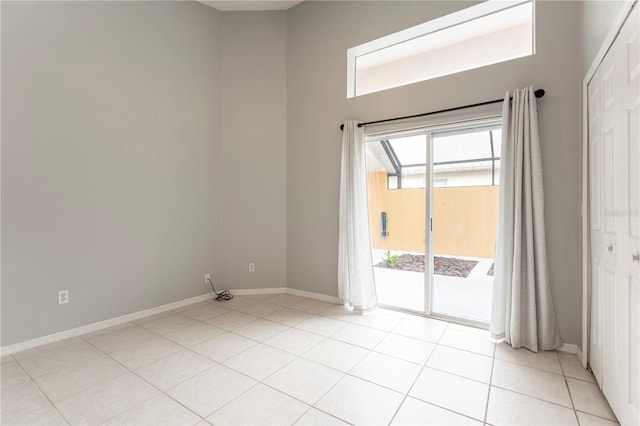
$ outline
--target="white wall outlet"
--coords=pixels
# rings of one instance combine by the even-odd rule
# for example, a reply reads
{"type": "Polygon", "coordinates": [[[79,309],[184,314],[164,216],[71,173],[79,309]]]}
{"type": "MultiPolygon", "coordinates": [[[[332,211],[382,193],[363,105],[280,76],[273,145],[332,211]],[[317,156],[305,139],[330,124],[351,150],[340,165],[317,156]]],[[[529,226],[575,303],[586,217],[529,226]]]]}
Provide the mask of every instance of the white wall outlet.
{"type": "Polygon", "coordinates": [[[67,304],[69,301],[69,289],[65,290],[58,291],[58,304],[67,304]]]}
{"type": "Polygon", "coordinates": [[[253,263],[249,263],[249,264],[248,268],[249,272],[254,272],[255,270],[255,264],[253,263]]]}
{"type": "Polygon", "coordinates": [[[209,280],[211,279],[211,275],[212,274],[208,273],[204,275],[204,282],[205,284],[209,284],[209,280]]]}

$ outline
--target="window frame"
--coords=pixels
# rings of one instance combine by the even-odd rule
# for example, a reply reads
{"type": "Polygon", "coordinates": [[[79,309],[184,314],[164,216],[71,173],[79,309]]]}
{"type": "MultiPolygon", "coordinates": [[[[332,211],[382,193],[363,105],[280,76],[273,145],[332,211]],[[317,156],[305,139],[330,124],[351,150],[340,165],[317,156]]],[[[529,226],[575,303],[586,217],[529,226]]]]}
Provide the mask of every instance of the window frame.
{"type": "MultiPolygon", "coordinates": [[[[417,135],[426,135],[428,145],[426,162],[424,165],[427,169],[427,178],[426,187],[432,186],[434,177],[433,164],[431,163],[433,144],[432,136],[440,134],[455,132],[465,133],[471,129],[498,128],[502,127],[502,115],[498,114],[489,114],[484,116],[480,114],[468,114],[466,117],[451,121],[442,120],[423,122],[417,125],[408,127],[402,127],[398,126],[392,129],[375,132],[369,132],[365,131],[365,144],[386,141],[390,147],[389,139],[417,135]]],[[[399,165],[401,170],[396,173],[387,174],[387,190],[410,189],[423,189],[421,188],[403,188],[401,171],[402,165],[399,165]],[[393,176],[396,180],[396,187],[392,189],[390,179],[388,179],[393,176]]],[[[492,160],[492,181],[491,185],[481,185],[484,186],[494,186],[498,185],[495,176],[495,161],[501,158],[493,156],[490,160],[492,160]]],[[[476,162],[480,159],[473,159],[468,162],[476,162]]],[[[409,166],[422,166],[422,164],[406,165],[409,166]]]]}
{"type": "MultiPolygon", "coordinates": [[[[457,26],[476,19],[528,3],[532,4],[532,55],[536,53],[535,0],[488,0],[484,2],[403,30],[379,38],[348,49],[347,54],[347,99],[377,92],[384,89],[357,95],[357,58],[361,56],[448,28],[457,26]]],[[[401,87],[405,84],[394,87],[401,87]]]]}

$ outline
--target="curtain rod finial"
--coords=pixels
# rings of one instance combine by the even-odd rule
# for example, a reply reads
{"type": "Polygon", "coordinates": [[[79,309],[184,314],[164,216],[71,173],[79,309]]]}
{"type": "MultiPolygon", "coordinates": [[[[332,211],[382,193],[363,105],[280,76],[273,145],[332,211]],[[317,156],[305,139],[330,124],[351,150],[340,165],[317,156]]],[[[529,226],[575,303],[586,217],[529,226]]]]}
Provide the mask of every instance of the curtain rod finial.
{"type": "Polygon", "coordinates": [[[545,90],[543,89],[536,89],[534,93],[536,98],[542,98],[545,94],[545,90]]]}

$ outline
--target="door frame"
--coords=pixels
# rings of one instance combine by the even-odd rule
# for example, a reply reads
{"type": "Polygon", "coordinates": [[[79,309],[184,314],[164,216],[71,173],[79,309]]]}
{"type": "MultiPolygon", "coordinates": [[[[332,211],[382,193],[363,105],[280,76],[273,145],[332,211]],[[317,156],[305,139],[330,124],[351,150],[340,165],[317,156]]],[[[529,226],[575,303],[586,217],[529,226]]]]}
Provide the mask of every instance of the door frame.
{"type": "Polygon", "coordinates": [[[406,128],[400,127],[392,130],[365,132],[365,144],[381,138],[425,134],[427,146],[425,162],[426,166],[427,180],[425,184],[425,259],[424,286],[424,311],[416,311],[402,307],[380,304],[383,308],[424,316],[430,318],[446,321],[483,329],[488,329],[489,323],[432,312],[431,303],[433,299],[434,277],[433,260],[434,256],[433,249],[433,219],[434,215],[433,200],[433,134],[458,129],[490,126],[501,122],[502,116],[497,109],[492,113],[482,113],[477,116],[466,117],[455,120],[447,120],[443,122],[427,122],[418,125],[414,124],[406,128]],[[425,264],[428,259],[429,267],[425,264]]]}
{"type": "Polygon", "coordinates": [[[591,324],[591,272],[590,250],[591,246],[590,235],[589,195],[589,152],[588,85],[611,47],[635,4],[640,7],[636,0],[627,0],[624,4],[613,22],[609,31],[584,77],[582,84],[582,138],[583,142],[582,153],[582,201],[581,205],[582,225],[582,349],[578,348],[577,354],[584,368],[588,368],[591,324]]]}
{"type": "Polygon", "coordinates": [[[488,330],[490,326],[490,321],[486,322],[439,313],[432,312],[431,302],[434,300],[435,273],[433,265],[435,254],[433,249],[434,245],[434,202],[433,197],[434,193],[433,178],[434,175],[432,158],[433,154],[433,135],[451,130],[460,130],[474,128],[480,128],[502,123],[502,115],[496,115],[494,116],[467,120],[446,125],[436,126],[432,126],[428,128],[427,141],[427,162],[429,182],[427,182],[426,195],[427,209],[429,209],[429,215],[426,219],[425,227],[428,231],[429,238],[425,240],[426,247],[425,254],[430,261],[429,273],[425,273],[425,312],[428,317],[445,321],[473,327],[488,330]]]}

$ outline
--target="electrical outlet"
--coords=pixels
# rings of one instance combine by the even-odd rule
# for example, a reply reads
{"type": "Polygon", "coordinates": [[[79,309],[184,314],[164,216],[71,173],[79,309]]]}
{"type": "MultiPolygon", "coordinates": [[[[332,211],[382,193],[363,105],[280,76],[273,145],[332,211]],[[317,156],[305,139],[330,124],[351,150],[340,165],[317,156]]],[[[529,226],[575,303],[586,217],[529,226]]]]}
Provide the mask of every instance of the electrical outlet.
{"type": "Polygon", "coordinates": [[[67,304],[69,301],[69,289],[65,290],[58,291],[58,304],[67,304]]]}
{"type": "Polygon", "coordinates": [[[205,284],[209,284],[209,280],[211,279],[211,275],[212,274],[208,273],[204,275],[204,282],[205,284]]]}
{"type": "Polygon", "coordinates": [[[249,272],[254,272],[255,270],[255,264],[253,263],[249,263],[249,267],[248,268],[249,272]]]}

